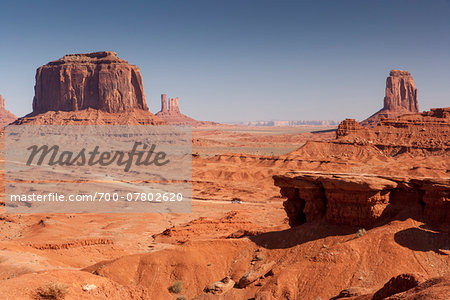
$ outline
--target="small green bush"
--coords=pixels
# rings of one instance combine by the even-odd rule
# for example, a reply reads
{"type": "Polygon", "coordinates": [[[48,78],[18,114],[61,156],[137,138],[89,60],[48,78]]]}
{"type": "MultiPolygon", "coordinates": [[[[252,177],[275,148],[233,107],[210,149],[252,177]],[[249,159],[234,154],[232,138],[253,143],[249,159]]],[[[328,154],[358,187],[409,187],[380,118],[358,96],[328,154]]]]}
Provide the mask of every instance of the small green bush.
{"type": "Polygon", "coordinates": [[[366,234],[368,232],[363,228],[359,229],[356,233],[356,237],[358,237],[358,238],[366,234]]]}
{"type": "Polygon", "coordinates": [[[181,281],[178,281],[174,282],[172,286],[169,287],[169,291],[172,293],[176,293],[176,294],[180,293],[183,289],[183,282],[181,281]]]}

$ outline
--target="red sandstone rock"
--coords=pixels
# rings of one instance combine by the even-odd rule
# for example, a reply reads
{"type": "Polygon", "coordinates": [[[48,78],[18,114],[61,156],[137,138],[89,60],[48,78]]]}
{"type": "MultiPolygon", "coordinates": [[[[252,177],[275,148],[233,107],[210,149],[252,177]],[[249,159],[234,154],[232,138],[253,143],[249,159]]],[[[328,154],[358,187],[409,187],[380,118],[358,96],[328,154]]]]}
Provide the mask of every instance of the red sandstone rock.
{"type": "Polygon", "coordinates": [[[37,114],[49,111],[76,111],[89,108],[97,109],[108,112],[115,112],[130,111],[136,109],[148,110],[146,102],[141,74],[137,66],[132,65],[122,59],[118,58],[114,52],[106,51],[102,52],[79,54],[71,54],[38,68],[36,75],[35,96],[33,102],[33,113],[37,114]]]}
{"type": "Polygon", "coordinates": [[[394,119],[386,119],[379,121],[378,125],[373,128],[362,127],[356,121],[349,119],[344,120],[339,126],[337,132],[337,138],[336,142],[341,143],[375,146],[389,156],[394,156],[398,154],[407,152],[413,155],[427,155],[431,154],[435,155],[448,154],[450,151],[450,107],[434,109],[418,114],[409,114],[398,117],[394,119]]]}
{"type": "Polygon", "coordinates": [[[352,132],[354,132],[363,128],[355,119],[346,119],[340,123],[336,132],[337,136],[345,136],[352,132]]]}
{"type": "Polygon", "coordinates": [[[384,107],[379,111],[361,123],[364,126],[374,126],[378,122],[384,118],[392,118],[403,114],[412,113],[419,113],[418,102],[418,94],[412,77],[408,71],[396,70],[391,70],[389,76],[386,81],[386,90],[384,100],[384,107]]]}
{"type": "Polygon", "coordinates": [[[84,110],[67,112],[65,111],[49,111],[45,113],[34,115],[35,114],[30,114],[24,117],[18,119],[12,124],[21,125],[25,124],[30,125],[162,125],[166,123],[148,111],[137,109],[131,111],[112,113],[110,113],[99,110],[89,108],[84,110]]]}
{"type": "Polygon", "coordinates": [[[232,289],[235,284],[235,282],[228,276],[224,278],[205,287],[204,291],[205,293],[209,293],[217,295],[220,295],[225,293],[231,289],[232,289]]]}
{"type": "Polygon", "coordinates": [[[289,172],[283,175],[273,175],[275,185],[281,187],[281,196],[288,198],[283,204],[289,219],[289,225],[294,226],[300,225],[308,221],[320,220],[324,218],[328,223],[361,226],[373,226],[378,222],[395,215],[402,211],[406,211],[412,216],[419,216],[429,223],[439,225],[448,225],[450,218],[450,179],[397,177],[376,175],[363,175],[342,173],[314,172],[303,171],[305,172],[289,172]]]}
{"type": "Polygon", "coordinates": [[[276,263],[273,261],[268,263],[261,265],[253,270],[250,271],[240,278],[238,285],[240,288],[244,288],[266,274],[272,270],[276,263]]]}
{"type": "Polygon", "coordinates": [[[398,293],[404,292],[417,286],[425,281],[423,277],[419,274],[400,274],[400,275],[393,277],[379,290],[373,295],[372,300],[381,300],[398,293]]]}
{"type": "Polygon", "coordinates": [[[5,105],[5,99],[0,94],[0,127],[5,127],[3,126],[7,125],[17,119],[17,117],[8,110],[6,110],[5,105]]]}
{"type": "Polygon", "coordinates": [[[82,54],[71,54],[38,68],[36,76],[35,95],[33,102],[33,112],[26,116],[15,121],[14,124],[28,124],[41,125],[45,124],[64,125],[70,124],[91,125],[134,125],[143,124],[148,125],[167,124],[148,111],[141,77],[138,67],[130,64],[124,60],[117,57],[115,52],[106,51],[101,52],[82,54]]]}
{"type": "Polygon", "coordinates": [[[167,101],[167,95],[165,94],[161,94],[161,112],[168,112],[167,101]]]}
{"type": "Polygon", "coordinates": [[[192,126],[211,125],[217,123],[212,122],[202,121],[198,121],[185,115],[180,112],[179,106],[179,102],[178,97],[169,99],[169,104],[167,107],[167,95],[162,93],[161,98],[161,110],[155,115],[159,118],[165,121],[169,124],[174,125],[185,125],[192,126]]]}

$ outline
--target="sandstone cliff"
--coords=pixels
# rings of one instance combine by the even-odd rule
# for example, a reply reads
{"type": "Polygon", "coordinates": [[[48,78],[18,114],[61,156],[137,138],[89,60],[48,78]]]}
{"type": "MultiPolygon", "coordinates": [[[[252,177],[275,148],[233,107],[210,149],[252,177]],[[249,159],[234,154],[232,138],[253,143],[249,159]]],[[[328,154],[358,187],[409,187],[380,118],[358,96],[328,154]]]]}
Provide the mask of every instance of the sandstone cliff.
{"type": "Polygon", "coordinates": [[[330,223],[336,224],[360,226],[373,226],[398,216],[418,218],[435,225],[449,225],[450,215],[450,179],[397,177],[377,175],[298,171],[274,176],[275,185],[281,187],[281,195],[288,199],[283,203],[291,226],[296,226],[309,221],[325,220],[330,223]]]}
{"type": "Polygon", "coordinates": [[[3,126],[7,125],[17,119],[17,117],[8,110],[5,107],[5,99],[0,94],[0,127],[5,127],[3,126]]]}
{"type": "Polygon", "coordinates": [[[360,123],[364,126],[375,126],[378,122],[384,118],[390,118],[409,113],[419,113],[418,102],[418,94],[412,76],[408,71],[396,70],[391,70],[389,76],[386,81],[386,87],[384,101],[384,107],[379,111],[367,119],[360,123]]]}
{"type": "Polygon", "coordinates": [[[35,94],[32,113],[16,121],[15,124],[81,124],[85,125],[92,124],[119,124],[123,125],[140,124],[165,124],[165,122],[148,111],[141,74],[137,66],[132,65],[117,56],[115,52],[105,51],[101,52],[78,54],[69,54],[60,59],[49,63],[37,69],[36,75],[35,94]]]}
{"type": "Polygon", "coordinates": [[[438,108],[420,113],[404,115],[393,119],[384,119],[379,121],[377,126],[371,128],[363,127],[359,123],[352,119],[347,119],[341,122],[337,130],[337,140],[334,142],[358,145],[369,145],[374,146],[382,151],[389,156],[393,156],[404,153],[409,153],[413,155],[432,155],[450,154],[450,107],[446,108],[438,108]]]}
{"type": "Polygon", "coordinates": [[[33,110],[34,114],[50,111],[75,111],[90,108],[111,112],[129,111],[135,109],[148,110],[145,98],[141,74],[137,66],[132,65],[120,58],[112,51],[81,54],[73,54],[67,55],[60,59],[49,63],[37,69],[36,77],[35,94],[33,102],[33,110]]]}

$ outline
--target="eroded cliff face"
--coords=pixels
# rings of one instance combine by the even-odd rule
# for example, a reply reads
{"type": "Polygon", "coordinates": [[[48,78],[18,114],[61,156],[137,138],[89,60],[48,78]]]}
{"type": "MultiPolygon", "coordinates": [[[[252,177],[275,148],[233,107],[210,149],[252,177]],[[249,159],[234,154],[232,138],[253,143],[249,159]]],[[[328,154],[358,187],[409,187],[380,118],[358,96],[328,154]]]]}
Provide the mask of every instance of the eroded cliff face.
{"type": "Polygon", "coordinates": [[[362,125],[370,127],[374,126],[380,121],[385,118],[393,118],[403,114],[414,113],[419,113],[418,100],[418,93],[411,75],[408,71],[398,70],[391,70],[390,75],[386,80],[386,85],[384,101],[384,105],[382,109],[367,119],[361,122],[362,125]]]}
{"type": "Polygon", "coordinates": [[[273,176],[275,185],[280,187],[282,196],[288,198],[283,204],[289,219],[290,226],[297,226],[309,221],[324,220],[329,223],[335,224],[370,227],[399,215],[422,219],[426,222],[437,225],[450,225],[450,179],[395,177],[376,175],[357,175],[357,174],[298,171],[273,176]]]}
{"type": "Polygon", "coordinates": [[[37,69],[36,75],[35,96],[33,102],[33,114],[38,114],[50,111],[76,111],[91,108],[111,113],[129,111],[136,109],[148,110],[146,102],[141,74],[137,66],[132,65],[117,56],[115,52],[106,51],[97,53],[75,54],[69,54],[58,60],[49,63],[37,69]]]}
{"type": "Polygon", "coordinates": [[[361,145],[369,145],[374,146],[382,151],[389,156],[393,156],[407,152],[413,155],[446,155],[450,154],[450,107],[446,108],[436,108],[422,113],[402,115],[396,118],[380,120],[376,127],[371,128],[363,127],[359,123],[352,119],[347,119],[341,122],[337,130],[337,140],[334,142],[361,145]]]}
{"type": "Polygon", "coordinates": [[[386,81],[386,88],[384,101],[384,105],[383,109],[393,111],[398,111],[403,112],[405,111],[415,113],[419,112],[418,103],[418,98],[417,89],[415,86],[413,79],[411,75],[408,71],[396,70],[391,70],[389,76],[386,81]]]}

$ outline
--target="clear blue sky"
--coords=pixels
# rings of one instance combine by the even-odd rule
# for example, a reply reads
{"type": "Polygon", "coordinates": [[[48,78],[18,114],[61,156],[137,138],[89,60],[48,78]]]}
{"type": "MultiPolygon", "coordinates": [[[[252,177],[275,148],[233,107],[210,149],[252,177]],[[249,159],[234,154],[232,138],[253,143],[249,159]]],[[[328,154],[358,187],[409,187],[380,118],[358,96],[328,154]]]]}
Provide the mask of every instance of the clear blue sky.
{"type": "Polygon", "coordinates": [[[298,120],[327,119],[338,120],[348,117],[364,119],[382,107],[385,81],[390,69],[405,69],[411,72],[419,91],[419,105],[421,110],[437,107],[450,106],[450,2],[446,0],[420,1],[411,0],[399,1],[296,1],[234,0],[96,1],[2,1],[0,5],[0,92],[6,99],[8,109],[20,117],[31,111],[35,72],[38,67],[67,54],[109,50],[116,51],[120,57],[139,67],[143,76],[147,101],[153,113],[159,110],[161,93],[167,93],[169,97],[179,96],[181,111],[196,119],[222,121],[287,119],[298,120]]]}

